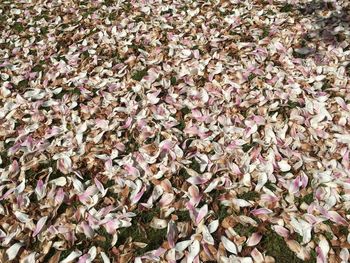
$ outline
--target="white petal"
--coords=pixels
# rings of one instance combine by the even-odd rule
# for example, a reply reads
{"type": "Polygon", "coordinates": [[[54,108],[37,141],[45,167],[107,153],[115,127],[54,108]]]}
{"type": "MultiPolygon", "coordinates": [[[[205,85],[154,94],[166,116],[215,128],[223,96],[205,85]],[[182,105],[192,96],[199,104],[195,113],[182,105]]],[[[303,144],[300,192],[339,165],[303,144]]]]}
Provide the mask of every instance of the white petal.
{"type": "Polygon", "coordinates": [[[200,244],[198,240],[194,240],[192,244],[189,247],[189,254],[187,260],[188,263],[193,262],[194,258],[199,254],[200,250],[200,244]]]}
{"type": "Polygon", "coordinates": [[[348,249],[344,248],[340,251],[340,255],[339,255],[342,260],[342,263],[344,262],[344,263],[349,261],[349,253],[348,249]]]}
{"type": "Polygon", "coordinates": [[[179,242],[175,245],[175,249],[180,252],[184,251],[192,242],[191,240],[187,240],[179,242]]]}
{"type": "Polygon", "coordinates": [[[240,207],[248,207],[253,205],[247,201],[243,199],[234,199],[233,202],[234,204],[240,207]]]}
{"type": "Polygon", "coordinates": [[[10,261],[16,258],[17,255],[20,249],[23,245],[22,243],[15,243],[15,244],[11,246],[11,247],[6,250],[6,253],[9,261],[10,261]]]}
{"type": "Polygon", "coordinates": [[[57,186],[61,186],[62,187],[66,185],[67,181],[65,177],[59,177],[59,178],[52,180],[49,182],[57,186]]]}
{"type": "Polygon", "coordinates": [[[154,217],[150,223],[150,227],[154,228],[155,229],[163,229],[167,227],[167,225],[168,225],[166,220],[162,219],[161,219],[154,217]]]}
{"type": "Polygon", "coordinates": [[[237,249],[235,244],[230,240],[224,236],[222,236],[221,239],[226,250],[234,254],[237,254],[237,249]]]}
{"type": "Polygon", "coordinates": [[[326,239],[324,237],[319,243],[319,247],[320,247],[322,252],[326,259],[330,248],[328,243],[326,239]]]}
{"type": "Polygon", "coordinates": [[[219,224],[219,220],[215,220],[213,221],[208,225],[208,229],[210,233],[211,233],[215,232],[218,228],[219,224]]]}
{"type": "Polygon", "coordinates": [[[278,165],[282,172],[286,172],[290,170],[291,168],[291,167],[288,163],[287,161],[283,160],[279,162],[278,161],[278,165]]]}
{"type": "Polygon", "coordinates": [[[60,261],[60,263],[68,263],[72,261],[76,258],[82,255],[82,252],[81,252],[77,250],[76,251],[72,251],[64,260],[60,261]]]}
{"type": "Polygon", "coordinates": [[[31,220],[27,214],[17,211],[14,212],[14,213],[17,219],[23,223],[26,223],[30,221],[31,220]]]}
{"type": "Polygon", "coordinates": [[[102,252],[100,253],[103,260],[103,263],[110,263],[110,260],[105,253],[106,252],[102,252]]]}
{"type": "Polygon", "coordinates": [[[34,252],[32,253],[23,259],[24,260],[20,262],[22,263],[34,263],[36,262],[35,259],[36,252],[34,252]]]}
{"type": "Polygon", "coordinates": [[[204,241],[209,244],[214,245],[214,243],[215,243],[213,238],[210,233],[207,227],[205,226],[204,225],[202,231],[203,239],[204,241]]]}
{"type": "Polygon", "coordinates": [[[260,173],[258,179],[258,183],[255,188],[255,192],[256,190],[257,192],[261,190],[261,189],[266,183],[268,178],[266,173],[260,173]]]}

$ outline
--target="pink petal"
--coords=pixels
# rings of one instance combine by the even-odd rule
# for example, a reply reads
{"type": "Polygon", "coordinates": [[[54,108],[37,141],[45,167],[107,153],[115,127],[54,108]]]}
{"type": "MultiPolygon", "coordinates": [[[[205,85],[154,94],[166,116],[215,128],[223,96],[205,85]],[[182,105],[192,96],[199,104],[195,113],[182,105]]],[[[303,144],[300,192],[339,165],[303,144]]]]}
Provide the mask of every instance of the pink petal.
{"type": "Polygon", "coordinates": [[[260,209],[255,209],[250,212],[254,215],[254,216],[268,214],[273,212],[269,209],[263,208],[258,208],[260,209]]]}
{"type": "Polygon", "coordinates": [[[262,237],[262,235],[258,233],[253,233],[252,236],[249,237],[247,241],[247,246],[255,246],[261,241],[262,237]]]}
{"type": "Polygon", "coordinates": [[[35,228],[32,235],[33,235],[34,238],[37,234],[39,234],[46,222],[48,218],[48,216],[44,216],[46,217],[43,217],[39,219],[35,228]]]}
{"type": "Polygon", "coordinates": [[[277,225],[275,225],[272,227],[275,232],[279,235],[283,237],[288,238],[289,236],[289,231],[285,228],[283,226],[277,225]]]}
{"type": "Polygon", "coordinates": [[[198,225],[208,213],[208,206],[207,204],[203,206],[200,209],[196,218],[196,224],[198,225]]]}

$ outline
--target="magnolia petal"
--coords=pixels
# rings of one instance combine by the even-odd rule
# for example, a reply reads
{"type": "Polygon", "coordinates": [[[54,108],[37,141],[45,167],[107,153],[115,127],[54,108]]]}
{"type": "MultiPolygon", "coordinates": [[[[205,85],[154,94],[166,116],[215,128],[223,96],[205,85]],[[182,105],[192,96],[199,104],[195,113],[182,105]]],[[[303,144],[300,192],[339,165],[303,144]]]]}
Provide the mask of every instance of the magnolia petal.
{"type": "Polygon", "coordinates": [[[215,244],[214,241],[214,239],[210,233],[207,227],[205,225],[202,227],[202,231],[203,239],[206,243],[213,245],[215,244]]]}
{"type": "Polygon", "coordinates": [[[340,252],[339,257],[340,257],[342,261],[341,263],[349,262],[350,254],[349,255],[349,250],[346,248],[342,248],[340,252]]]}
{"type": "Polygon", "coordinates": [[[35,257],[37,253],[35,252],[34,252],[30,254],[23,259],[24,260],[20,262],[22,263],[35,263],[36,261],[35,257]]]}
{"type": "Polygon", "coordinates": [[[14,213],[17,219],[23,223],[27,223],[27,222],[31,221],[31,220],[27,214],[17,211],[14,212],[14,213]]]}
{"type": "Polygon", "coordinates": [[[190,263],[190,262],[194,262],[194,260],[199,253],[200,251],[200,244],[198,240],[194,240],[190,246],[189,247],[189,254],[187,258],[187,262],[190,263]]]}
{"type": "Polygon", "coordinates": [[[264,208],[258,208],[260,209],[255,209],[250,212],[255,216],[269,214],[273,212],[272,210],[264,208]]]}
{"type": "Polygon", "coordinates": [[[178,234],[178,230],[175,222],[171,220],[170,222],[169,220],[167,231],[167,239],[169,244],[171,248],[174,248],[175,246],[176,241],[178,234]]]}
{"type": "Polygon", "coordinates": [[[224,236],[223,237],[222,235],[221,240],[226,250],[236,255],[237,253],[237,248],[235,244],[230,240],[224,236]]]}
{"type": "Polygon", "coordinates": [[[263,236],[261,234],[257,233],[253,233],[252,236],[249,237],[247,241],[247,246],[256,246],[261,240],[263,236]]]}
{"type": "Polygon", "coordinates": [[[330,249],[330,247],[326,239],[324,238],[323,237],[320,241],[318,246],[316,250],[317,252],[317,260],[321,262],[327,262],[328,253],[330,249]]]}
{"type": "Polygon", "coordinates": [[[258,263],[262,263],[264,262],[264,258],[262,254],[258,249],[254,248],[251,253],[252,259],[253,257],[254,262],[258,263]]]}
{"type": "Polygon", "coordinates": [[[150,227],[154,228],[155,229],[163,229],[167,227],[167,225],[168,225],[166,220],[162,219],[161,219],[154,217],[150,223],[150,227]]]}
{"type": "Polygon", "coordinates": [[[108,257],[105,252],[100,252],[103,262],[104,263],[110,263],[111,262],[109,258],[108,257]]]}
{"type": "Polygon", "coordinates": [[[17,255],[21,247],[24,246],[22,243],[16,243],[11,246],[11,247],[6,250],[6,254],[9,261],[10,261],[16,258],[17,255]]]}
{"type": "Polygon", "coordinates": [[[186,240],[184,241],[178,242],[175,246],[175,250],[179,251],[180,252],[184,251],[187,247],[191,245],[192,241],[190,240],[186,240]]]}
{"type": "Polygon", "coordinates": [[[39,219],[35,228],[33,232],[33,237],[34,237],[38,234],[39,234],[46,222],[48,218],[48,216],[44,216],[46,217],[43,217],[39,219]]]}
{"type": "Polygon", "coordinates": [[[213,221],[208,225],[208,229],[210,233],[213,233],[218,229],[219,225],[219,220],[215,220],[213,221]]]}
{"type": "Polygon", "coordinates": [[[196,224],[198,225],[208,213],[208,206],[207,204],[203,206],[202,206],[198,212],[198,214],[196,218],[196,224]]]}
{"type": "Polygon", "coordinates": [[[278,165],[282,172],[286,172],[290,170],[291,168],[291,167],[286,160],[281,160],[283,161],[278,162],[278,165]]]}
{"type": "Polygon", "coordinates": [[[62,263],[68,263],[81,256],[82,254],[82,252],[77,250],[73,251],[66,257],[66,258],[59,262],[62,263]]]}
{"type": "Polygon", "coordinates": [[[274,225],[273,227],[272,225],[272,229],[279,235],[285,238],[288,238],[289,236],[289,231],[285,228],[282,226],[278,225],[274,225]]]}

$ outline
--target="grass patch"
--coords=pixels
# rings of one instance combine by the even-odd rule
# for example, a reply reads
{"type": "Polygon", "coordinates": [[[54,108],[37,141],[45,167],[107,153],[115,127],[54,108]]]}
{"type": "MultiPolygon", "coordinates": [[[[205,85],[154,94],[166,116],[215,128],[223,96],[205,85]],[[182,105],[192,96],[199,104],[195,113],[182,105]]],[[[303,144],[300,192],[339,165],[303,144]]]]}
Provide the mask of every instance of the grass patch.
{"type": "Polygon", "coordinates": [[[301,198],[300,197],[300,202],[298,203],[302,204],[304,202],[309,205],[314,201],[314,197],[313,193],[310,193],[306,195],[301,198]]]}
{"type": "Polygon", "coordinates": [[[257,75],[253,73],[248,76],[248,81],[251,82],[257,75]]]}
{"type": "Polygon", "coordinates": [[[252,143],[242,145],[242,150],[245,152],[247,152],[255,146],[258,144],[256,142],[252,142],[252,143]]]}
{"type": "Polygon", "coordinates": [[[32,72],[40,72],[44,70],[45,69],[41,66],[43,65],[37,64],[39,65],[35,65],[32,69],[32,72]]]}
{"type": "Polygon", "coordinates": [[[292,54],[294,58],[299,58],[304,59],[308,56],[305,54],[301,54],[295,51],[294,50],[292,54]]]}
{"type": "Polygon", "coordinates": [[[234,232],[236,232],[241,236],[249,236],[253,234],[257,230],[256,227],[254,227],[250,225],[247,225],[239,224],[232,228],[236,231],[234,232]]]}
{"type": "Polygon", "coordinates": [[[23,32],[25,29],[23,25],[21,23],[17,22],[15,24],[14,22],[13,28],[19,33],[23,32]]]}
{"type": "Polygon", "coordinates": [[[140,146],[135,139],[131,136],[127,138],[130,138],[128,139],[130,140],[125,143],[125,153],[127,154],[132,153],[136,151],[137,151],[140,146]]]}
{"type": "Polygon", "coordinates": [[[301,107],[301,104],[297,102],[290,101],[289,100],[287,104],[288,106],[288,107],[292,109],[297,107],[301,107]]]}
{"type": "Polygon", "coordinates": [[[227,217],[231,215],[232,214],[228,212],[228,207],[227,207],[223,205],[219,205],[219,211],[217,213],[217,219],[221,222],[227,217]]]}
{"type": "Polygon", "coordinates": [[[182,221],[186,222],[191,221],[191,216],[190,218],[189,211],[187,210],[178,210],[180,211],[176,211],[175,214],[178,217],[178,221],[182,221]]]}
{"type": "Polygon", "coordinates": [[[176,77],[172,76],[170,79],[170,81],[172,86],[176,85],[177,81],[176,77]]]}
{"type": "Polygon", "coordinates": [[[59,262],[63,260],[67,257],[69,256],[69,254],[74,250],[72,249],[65,249],[67,250],[62,250],[62,251],[60,255],[59,262]]]}
{"type": "Polygon", "coordinates": [[[268,255],[274,257],[275,261],[279,263],[291,263],[289,262],[298,263],[302,263],[306,262],[307,263],[316,262],[316,259],[314,255],[311,255],[311,259],[303,261],[296,256],[294,252],[290,250],[286,243],[284,239],[276,233],[270,229],[268,232],[266,232],[259,245],[260,249],[260,251],[266,251],[266,255],[268,255]]]}
{"type": "Polygon", "coordinates": [[[137,213],[137,214],[132,220],[132,227],[124,228],[120,229],[118,235],[118,240],[116,245],[117,247],[126,243],[130,238],[134,242],[140,242],[149,244],[143,248],[136,248],[134,252],[136,256],[144,254],[145,252],[159,248],[165,240],[166,236],[167,228],[161,229],[154,229],[148,226],[149,224],[155,216],[159,217],[160,211],[159,206],[149,210],[145,210],[137,213]]]}
{"type": "Polygon", "coordinates": [[[171,14],[173,13],[173,9],[167,9],[169,10],[162,11],[161,10],[160,15],[171,14]]]}
{"type": "Polygon", "coordinates": [[[254,191],[250,191],[243,193],[237,196],[237,198],[247,200],[254,200],[260,197],[259,193],[258,193],[254,191]]]}
{"type": "Polygon", "coordinates": [[[178,173],[178,175],[186,179],[190,178],[190,176],[187,172],[185,168],[181,168],[178,173]]]}
{"type": "Polygon", "coordinates": [[[200,164],[194,159],[190,165],[189,164],[189,168],[197,172],[197,173],[201,173],[200,168],[200,164]]]}
{"type": "MultiPolygon", "coordinates": [[[[332,85],[329,80],[326,80],[323,84],[321,88],[322,91],[328,90],[328,89],[332,88],[332,85]]],[[[350,70],[349,73],[350,75],[350,70]]]]}
{"type": "Polygon", "coordinates": [[[111,246],[113,238],[111,234],[108,233],[104,227],[100,227],[96,232],[102,238],[98,240],[96,238],[95,241],[96,245],[102,248],[104,249],[102,250],[108,251],[108,250],[113,247],[111,246]]]}
{"type": "Polygon", "coordinates": [[[280,11],[283,12],[291,12],[293,8],[293,5],[291,4],[286,4],[282,7],[281,7],[280,11]]]}
{"type": "Polygon", "coordinates": [[[0,152],[0,156],[2,161],[2,165],[1,163],[0,166],[2,168],[8,167],[6,166],[10,165],[11,162],[9,157],[7,156],[7,152],[3,151],[4,152],[0,152]]]}
{"type": "MultiPolygon", "coordinates": [[[[118,237],[118,241],[116,245],[117,246],[124,244],[130,238],[135,242],[140,242],[149,244],[143,248],[136,248],[134,252],[135,256],[141,255],[149,251],[154,250],[160,247],[166,238],[167,229],[154,229],[149,227],[143,230],[137,222],[132,222],[134,227],[124,228],[120,230],[118,237]]],[[[133,221],[138,221],[134,217],[133,221]]],[[[152,216],[149,216],[147,220],[152,216]]]]}
{"type": "Polygon", "coordinates": [[[181,110],[182,115],[184,116],[190,113],[192,111],[187,107],[183,107],[181,110]]]}
{"type": "Polygon", "coordinates": [[[151,222],[154,217],[160,214],[160,209],[159,207],[155,207],[155,208],[148,210],[143,211],[141,212],[137,215],[138,223],[149,224],[151,222]]]}
{"type": "Polygon", "coordinates": [[[269,29],[266,27],[264,27],[263,30],[262,34],[261,39],[268,37],[270,33],[269,29]]]}
{"type": "Polygon", "coordinates": [[[276,187],[270,182],[267,182],[264,186],[270,190],[272,191],[276,191],[276,187]]]}
{"type": "Polygon", "coordinates": [[[174,126],[174,127],[181,131],[183,131],[185,129],[186,125],[184,120],[182,118],[176,126],[174,126]]]}
{"type": "Polygon", "coordinates": [[[29,85],[29,80],[25,79],[20,81],[19,82],[16,86],[17,89],[21,90],[25,90],[29,85]]]}
{"type": "Polygon", "coordinates": [[[147,75],[147,69],[143,69],[143,70],[136,71],[132,76],[132,80],[133,79],[137,81],[141,81],[143,77],[147,75]]]}
{"type": "Polygon", "coordinates": [[[339,226],[339,233],[346,236],[349,234],[349,230],[347,226],[339,226]]]}

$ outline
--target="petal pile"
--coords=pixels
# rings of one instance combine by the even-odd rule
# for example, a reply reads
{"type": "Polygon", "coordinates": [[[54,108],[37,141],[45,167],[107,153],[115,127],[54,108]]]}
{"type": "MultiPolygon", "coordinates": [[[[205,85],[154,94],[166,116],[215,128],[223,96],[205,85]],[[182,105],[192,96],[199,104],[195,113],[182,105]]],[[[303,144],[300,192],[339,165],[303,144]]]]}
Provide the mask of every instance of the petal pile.
{"type": "Polygon", "coordinates": [[[121,0],[73,1],[20,1],[2,0],[0,7],[0,262],[80,262],[173,262],[349,262],[350,235],[350,1],[293,0],[219,0],[215,1],[161,0],[125,1],[121,0]]]}

